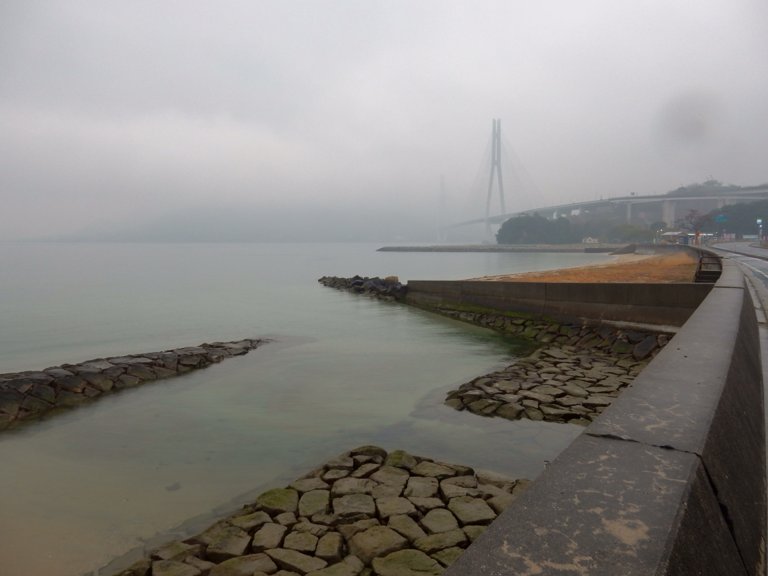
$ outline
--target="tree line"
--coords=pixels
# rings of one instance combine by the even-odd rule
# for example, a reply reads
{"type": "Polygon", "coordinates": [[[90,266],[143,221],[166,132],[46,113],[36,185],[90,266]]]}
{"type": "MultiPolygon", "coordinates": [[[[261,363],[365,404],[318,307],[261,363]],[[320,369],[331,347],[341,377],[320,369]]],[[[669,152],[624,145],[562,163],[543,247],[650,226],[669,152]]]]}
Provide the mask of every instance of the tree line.
{"type": "Polygon", "coordinates": [[[646,226],[633,224],[620,223],[615,218],[571,219],[567,217],[548,219],[538,214],[526,214],[514,217],[504,222],[496,235],[497,244],[555,244],[578,243],[590,238],[604,242],[652,242],[661,232],[673,230],[716,234],[734,234],[738,237],[758,234],[757,219],[762,219],[765,228],[768,232],[768,199],[754,202],[734,204],[703,214],[693,209],[677,220],[672,228],[661,222],[654,222],[646,226]]]}
{"type": "Polygon", "coordinates": [[[550,220],[534,213],[517,216],[504,222],[496,235],[497,243],[502,244],[554,244],[581,243],[586,237],[605,242],[643,242],[652,241],[658,228],[644,227],[620,223],[613,220],[603,220],[599,219],[584,221],[573,221],[565,216],[550,220]]]}

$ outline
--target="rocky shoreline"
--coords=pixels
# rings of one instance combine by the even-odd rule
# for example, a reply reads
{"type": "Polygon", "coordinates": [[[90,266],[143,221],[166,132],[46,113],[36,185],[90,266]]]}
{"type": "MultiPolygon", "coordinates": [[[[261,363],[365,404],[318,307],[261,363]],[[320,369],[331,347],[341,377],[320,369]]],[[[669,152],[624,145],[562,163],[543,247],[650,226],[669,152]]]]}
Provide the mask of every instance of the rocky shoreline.
{"type": "Polygon", "coordinates": [[[400,451],[387,452],[376,446],[363,446],[343,454],[286,487],[267,491],[233,515],[216,523],[197,536],[162,546],[121,572],[119,576],[417,576],[437,576],[443,572],[527,486],[528,482],[475,471],[470,467],[439,462],[400,451]]]}
{"type": "Polygon", "coordinates": [[[668,333],[585,323],[558,323],[541,319],[508,316],[496,313],[439,310],[444,315],[513,335],[521,336],[544,345],[526,358],[519,359],[503,369],[476,378],[449,392],[444,403],[458,410],[466,410],[482,416],[495,416],[513,420],[524,418],[585,426],[599,416],[669,341],[672,336],[668,333]]]}
{"type": "MultiPolygon", "coordinates": [[[[343,454],[286,487],[268,490],[235,514],[217,522],[200,534],[159,547],[118,574],[122,576],[403,576],[442,574],[530,482],[523,479],[511,479],[396,451],[389,453],[378,447],[364,446],[343,454]]],[[[598,416],[670,339],[667,334],[603,325],[561,322],[530,316],[479,309],[442,307],[431,311],[538,343],[541,348],[505,368],[473,379],[447,394],[446,405],[479,415],[586,425],[598,416]]],[[[40,417],[52,411],[84,403],[107,393],[188,372],[255,349],[266,340],[247,339],[235,342],[215,343],[158,352],[97,359],[34,371],[0,374],[0,430],[40,417]]],[[[407,288],[395,278],[355,278],[322,277],[319,282],[326,286],[390,301],[403,301],[407,288]]]]}
{"type": "MultiPolygon", "coordinates": [[[[502,370],[480,376],[447,393],[445,403],[458,410],[467,410],[477,415],[515,420],[523,418],[588,426],[625,389],[656,354],[667,344],[671,335],[665,332],[584,322],[559,322],[527,314],[506,313],[460,306],[442,305],[428,310],[461,321],[488,328],[506,335],[521,337],[543,346],[526,358],[519,359],[502,370]]],[[[356,278],[323,277],[318,281],[323,285],[379,299],[402,300],[408,287],[378,278],[356,278]]]]}
{"type": "Polygon", "coordinates": [[[323,276],[317,281],[322,285],[340,290],[374,297],[379,299],[388,300],[399,300],[404,297],[406,290],[406,286],[402,285],[397,277],[393,276],[384,278],[376,277],[366,277],[356,276],[349,278],[330,276],[323,276]]]}
{"type": "Polygon", "coordinates": [[[0,374],[0,430],[7,429],[28,421],[40,418],[53,411],[80,405],[106,394],[141,385],[147,382],[172,377],[205,367],[231,357],[243,355],[268,341],[258,339],[246,339],[230,342],[203,343],[199,346],[174,349],[165,351],[95,359],[76,364],[64,364],[39,371],[28,371],[0,374]]]}
{"type": "Polygon", "coordinates": [[[585,426],[597,418],[634,379],[646,365],[648,361],[637,361],[627,355],[620,357],[595,350],[585,351],[573,346],[544,347],[503,369],[477,378],[448,393],[445,404],[459,410],[466,410],[482,416],[494,416],[514,420],[524,418],[585,426]]]}

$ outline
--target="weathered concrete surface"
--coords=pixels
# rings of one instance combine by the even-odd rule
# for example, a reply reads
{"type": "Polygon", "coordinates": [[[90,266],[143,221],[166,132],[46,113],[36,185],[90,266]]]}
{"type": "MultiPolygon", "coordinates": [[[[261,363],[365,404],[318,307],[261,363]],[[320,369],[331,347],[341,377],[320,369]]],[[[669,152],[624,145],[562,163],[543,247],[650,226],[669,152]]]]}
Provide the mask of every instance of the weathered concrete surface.
{"type": "Polygon", "coordinates": [[[766,504],[765,428],[759,341],[753,305],[739,271],[727,263],[721,279],[692,317],[635,381],[542,475],[445,574],[449,575],[554,574],[747,574],[754,576],[765,574],[766,504]]]}
{"type": "Polygon", "coordinates": [[[410,280],[407,285],[406,303],[431,309],[459,309],[470,306],[563,319],[584,318],[601,321],[605,320],[681,326],[690,316],[713,287],[709,284],[623,284],[518,282],[448,281],[410,280]]]}
{"type": "Polygon", "coordinates": [[[0,430],[43,417],[50,412],[86,403],[105,394],[126,388],[138,386],[147,382],[171,377],[208,366],[224,359],[245,354],[263,344],[267,340],[245,339],[231,342],[204,343],[199,346],[125,356],[95,359],[75,364],[65,364],[36,371],[0,374],[0,430]]]}
{"type": "Polygon", "coordinates": [[[766,508],[765,459],[758,456],[765,451],[762,372],[757,325],[748,290],[720,286],[714,290],[705,307],[684,326],[667,354],[661,353],[642,376],[642,384],[627,392],[627,398],[613,410],[606,410],[604,416],[589,429],[589,434],[614,436],[646,444],[655,444],[698,455],[702,459],[728,522],[731,526],[747,566],[764,565],[765,534],[763,528],[766,508]]]}
{"type": "Polygon", "coordinates": [[[700,460],[694,455],[628,442],[582,435],[551,466],[444,574],[449,575],[504,576],[568,574],[598,576],[668,574],[747,574],[719,510],[700,460]]]}

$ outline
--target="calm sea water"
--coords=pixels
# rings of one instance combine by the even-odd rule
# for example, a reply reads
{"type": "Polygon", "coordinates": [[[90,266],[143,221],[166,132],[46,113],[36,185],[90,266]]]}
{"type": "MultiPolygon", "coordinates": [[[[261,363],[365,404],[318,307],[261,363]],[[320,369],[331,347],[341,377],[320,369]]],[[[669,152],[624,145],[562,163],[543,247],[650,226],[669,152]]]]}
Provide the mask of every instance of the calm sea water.
{"type": "Polygon", "coordinates": [[[0,244],[0,373],[40,368],[99,357],[160,350],[218,340],[270,336],[274,341],[245,356],[188,375],[123,392],[13,432],[0,434],[0,570],[4,576],[39,574],[67,576],[94,572],[125,552],[194,531],[264,489],[282,485],[342,451],[367,442],[531,479],[580,432],[581,428],[524,421],[510,422],[459,413],[441,405],[446,390],[512,359],[520,345],[489,332],[406,307],[349,295],[318,285],[320,275],[398,275],[402,279],[453,279],[582,265],[607,259],[603,254],[378,253],[375,245],[241,244],[196,245],[0,244]]]}

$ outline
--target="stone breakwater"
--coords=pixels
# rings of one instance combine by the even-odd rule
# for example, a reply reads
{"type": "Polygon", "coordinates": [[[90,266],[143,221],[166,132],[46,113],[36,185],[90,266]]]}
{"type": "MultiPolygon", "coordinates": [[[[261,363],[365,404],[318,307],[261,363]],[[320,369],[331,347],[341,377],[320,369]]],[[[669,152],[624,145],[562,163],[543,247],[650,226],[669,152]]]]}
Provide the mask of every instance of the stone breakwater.
{"type": "Polygon", "coordinates": [[[432,311],[455,319],[488,328],[507,335],[522,337],[539,343],[574,347],[581,350],[601,352],[623,358],[632,358],[637,361],[650,360],[670,340],[669,333],[619,327],[609,324],[597,324],[589,322],[557,322],[530,315],[518,314],[508,314],[486,311],[467,311],[448,308],[439,308],[432,311]]]}
{"type": "MultiPolygon", "coordinates": [[[[647,364],[670,340],[668,333],[616,327],[612,325],[583,322],[557,322],[529,314],[493,311],[488,309],[456,304],[444,304],[427,310],[461,321],[488,328],[506,335],[527,339],[543,347],[528,357],[517,361],[502,370],[481,376],[448,393],[445,403],[458,410],[467,410],[478,415],[502,417],[512,420],[523,418],[581,425],[588,425],[627,387],[647,364]]],[[[377,298],[391,298],[384,285],[360,277],[348,278],[324,277],[319,280],[324,285],[377,298]]],[[[408,286],[396,291],[397,299],[402,299],[408,286]]]]}
{"type": "Polygon", "coordinates": [[[389,453],[378,447],[364,446],[343,454],[286,487],[266,491],[237,513],[213,525],[197,536],[165,545],[122,572],[119,576],[417,576],[440,575],[527,485],[528,480],[513,480],[493,474],[483,474],[465,466],[443,463],[397,451],[389,453]]]}
{"type": "Polygon", "coordinates": [[[572,346],[559,346],[540,349],[528,357],[515,362],[504,369],[482,376],[462,385],[448,394],[445,403],[458,410],[466,410],[482,416],[497,416],[512,420],[524,418],[582,425],[586,426],[598,416],[634,379],[646,365],[648,361],[637,361],[628,356],[620,357],[594,350],[586,352],[572,346]]]}
{"type": "Polygon", "coordinates": [[[399,300],[405,295],[406,287],[400,283],[398,278],[393,276],[383,278],[375,277],[365,277],[355,276],[350,278],[346,278],[333,276],[324,276],[317,281],[323,285],[340,290],[366,295],[385,300],[399,300]]]}
{"type": "Polygon", "coordinates": [[[499,371],[481,376],[448,393],[445,403],[458,410],[466,410],[482,416],[496,416],[513,420],[524,418],[582,425],[588,425],[627,387],[647,364],[670,340],[669,334],[619,328],[613,326],[555,322],[483,312],[440,310],[442,314],[505,333],[524,337],[540,343],[545,347],[499,371]]]}
{"type": "Polygon", "coordinates": [[[136,387],[149,381],[172,377],[219,362],[224,359],[245,354],[261,345],[265,340],[246,339],[232,342],[205,343],[195,347],[187,347],[164,351],[96,359],[76,364],[65,364],[35,371],[0,374],[0,429],[10,428],[25,421],[39,418],[54,410],[79,405],[106,394],[126,388],[136,387]]]}

